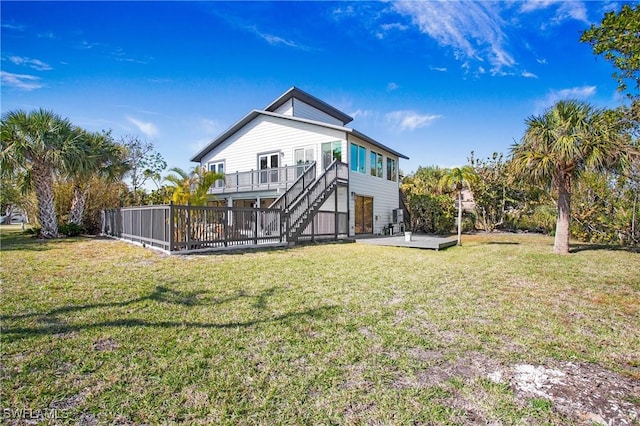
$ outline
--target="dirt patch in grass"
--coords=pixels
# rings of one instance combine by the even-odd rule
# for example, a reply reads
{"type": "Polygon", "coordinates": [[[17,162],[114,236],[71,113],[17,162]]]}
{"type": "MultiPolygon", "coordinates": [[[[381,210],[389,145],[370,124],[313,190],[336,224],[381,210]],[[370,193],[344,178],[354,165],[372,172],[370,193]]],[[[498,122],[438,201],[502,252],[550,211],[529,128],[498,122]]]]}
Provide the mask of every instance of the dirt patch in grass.
{"type": "Polygon", "coordinates": [[[546,366],[537,366],[521,364],[493,372],[491,378],[496,379],[501,375],[503,380],[507,380],[516,393],[524,398],[541,397],[552,401],[555,409],[579,422],[613,425],[631,425],[640,423],[640,383],[624,377],[593,364],[565,362],[553,362],[546,366]]]}
{"type": "MultiPolygon", "coordinates": [[[[465,424],[483,423],[492,417],[482,402],[493,399],[484,389],[483,383],[499,385],[510,388],[513,393],[515,406],[530,408],[534,413],[538,406],[546,407],[568,421],[581,425],[599,424],[606,425],[640,425],[640,382],[625,377],[594,364],[551,361],[545,365],[516,364],[504,365],[480,352],[470,352],[456,359],[443,362],[410,374],[399,374],[390,387],[397,389],[427,389],[435,387],[454,388],[466,388],[467,392],[455,391],[453,396],[446,400],[449,405],[462,413],[458,420],[465,424]]],[[[410,351],[410,356],[432,363],[444,354],[438,351],[428,351],[417,348],[410,351]]],[[[531,418],[527,420],[531,424],[545,423],[531,418]]]]}

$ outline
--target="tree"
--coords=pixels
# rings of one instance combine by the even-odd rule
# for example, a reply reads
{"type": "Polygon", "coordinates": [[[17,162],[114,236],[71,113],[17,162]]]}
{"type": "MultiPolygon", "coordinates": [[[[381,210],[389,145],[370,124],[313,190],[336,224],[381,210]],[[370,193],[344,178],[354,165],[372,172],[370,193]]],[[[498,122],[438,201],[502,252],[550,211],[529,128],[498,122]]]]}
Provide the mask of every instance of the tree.
{"type": "Polygon", "coordinates": [[[131,183],[134,204],[140,205],[140,192],[147,181],[152,180],[158,189],[161,178],[161,173],[166,169],[167,165],[161,154],[155,151],[152,143],[141,141],[137,136],[127,136],[121,139],[121,144],[125,146],[128,152],[126,161],[129,171],[127,174],[130,179],[131,183]]]}
{"type": "Polygon", "coordinates": [[[493,153],[492,157],[483,160],[475,158],[472,151],[469,161],[474,170],[478,176],[478,178],[471,188],[479,221],[486,232],[490,232],[499,226],[504,225],[507,219],[507,212],[515,209],[519,206],[520,193],[509,180],[508,169],[507,163],[503,161],[503,155],[498,153],[493,153]]]}
{"type": "Polygon", "coordinates": [[[439,186],[439,182],[444,173],[444,169],[434,166],[423,167],[421,166],[412,174],[404,177],[402,181],[401,190],[406,199],[405,204],[410,217],[404,219],[409,222],[410,229],[415,232],[421,230],[430,233],[442,233],[450,231],[453,225],[449,209],[448,196],[443,196],[442,190],[439,186]]]}
{"type": "MultiPolygon", "coordinates": [[[[634,80],[636,92],[640,87],[640,4],[633,7],[627,4],[623,6],[619,13],[609,12],[605,14],[600,26],[593,25],[581,35],[580,41],[588,43],[592,46],[595,55],[602,55],[614,65],[619,71],[614,72],[613,76],[618,82],[618,90],[622,92],[628,90],[627,80],[634,80]]],[[[630,92],[628,97],[638,97],[637,93],[630,92]]]]}
{"type": "Polygon", "coordinates": [[[18,173],[20,172],[11,175],[7,174],[0,176],[0,214],[6,217],[5,219],[6,223],[11,223],[12,216],[16,209],[20,209],[24,210],[23,202],[25,199],[24,195],[29,192],[29,188],[24,188],[24,173],[18,173]]]}
{"type": "Polygon", "coordinates": [[[73,170],[68,170],[68,175],[73,183],[74,190],[69,218],[69,222],[78,225],[82,225],[85,205],[93,178],[114,182],[120,180],[127,170],[127,164],[125,160],[126,150],[123,146],[114,142],[108,132],[97,133],[83,132],[82,136],[84,152],[84,160],[73,170]]]}
{"type": "Polygon", "coordinates": [[[574,100],[560,101],[539,116],[532,116],[525,120],[527,128],[521,142],[511,148],[511,162],[512,170],[516,175],[539,184],[556,193],[557,206],[558,212],[553,253],[567,254],[569,250],[572,182],[587,170],[599,171],[625,167],[631,163],[632,157],[636,152],[628,142],[628,138],[622,138],[619,127],[607,117],[603,110],[596,110],[587,103],[574,100]]]}
{"type": "Polygon", "coordinates": [[[15,174],[17,170],[24,172],[26,181],[35,190],[38,207],[38,218],[41,226],[40,237],[45,238],[57,238],[58,232],[53,190],[54,172],[73,169],[82,161],[83,150],[79,138],[79,134],[68,119],[64,119],[50,111],[39,109],[29,113],[19,110],[6,113],[1,119],[1,134],[2,150],[0,156],[0,165],[4,176],[15,174]]]}
{"type": "Polygon", "coordinates": [[[461,246],[462,218],[462,190],[466,187],[468,188],[478,180],[478,176],[472,166],[467,165],[460,167],[456,167],[446,170],[439,183],[442,188],[453,188],[458,196],[458,206],[457,241],[457,245],[461,246]]]}
{"type": "Polygon", "coordinates": [[[176,167],[170,169],[171,174],[165,177],[165,180],[170,183],[169,187],[173,189],[172,196],[172,200],[175,204],[200,206],[205,205],[208,199],[208,190],[217,180],[224,179],[224,174],[208,171],[203,167],[196,166],[191,172],[187,173],[183,169],[176,167]]]}

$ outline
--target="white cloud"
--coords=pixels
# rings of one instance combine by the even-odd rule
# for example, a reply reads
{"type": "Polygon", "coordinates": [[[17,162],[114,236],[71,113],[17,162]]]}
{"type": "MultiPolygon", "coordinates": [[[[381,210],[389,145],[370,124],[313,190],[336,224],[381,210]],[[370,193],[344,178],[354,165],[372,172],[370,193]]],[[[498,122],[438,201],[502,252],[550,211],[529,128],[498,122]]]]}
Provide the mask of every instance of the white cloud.
{"type": "Polygon", "coordinates": [[[587,10],[583,2],[579,1],[551,0],[525,0],[520,7],[520,12],[525,13],[535,12],[544,9],[556,7],[555,15],[551,22],[556,24],[569,19],[575,20],[590,24],[587,15],[587,10]]]}
{"type": "Polygon", "coordinates": [[[391,23],[389,24],[384,24],[380,25],[380,29],[383,30],[375,33],[375,34],[378,39],[382,39],[386,37],[386,34],[393,30],[402,31],[406,31],[409,27],[406,25],[399,23],[391,23]]]}
{"type": "Polygon", "coordinates": [[[98,46],[100,46],[100,43],[91,43],[83,40],[78,47],[82,49],[92,49],[98,46]]]}
{"type": "Polygon", "coordinates": [[[248,26],[247,29],[252,32],[256,35],[264,40],[270,45],[275,46],[282,45],[284,46],[307,51],[312,49],[309,47],[298,43],[292,40],[281,37],[273,34],[267,33],[260,31],[257,27],[253,26],[248,26]]]}
{"type": "Polygon", "coordinates": [[[408,29],[408,26],[400,23],[392,23],[390,24],[382,24],[381,27],[384,31],[388,31],[394,29],[401,31],[404,31],[408,29]]]}
{"type": "Polygon", "coordinates": [[[51,66],[37,59],[32,59],[27,57],[11,56],[8,59],[14,64],[23,66],[27,66],[38,71],[47,71],[52,69],[51,66]]]}
{"type": "Polygon", "coordinates": [[[131,57],[121,48],[117,48],[111,52],[112,55],[116,61],[121,62],[128,62],[145,65],[154,59],[151,57],[147,57],[143,59],[131,57]]]}
{"type": "Polygon", "coordinates": [[[334,18],[334,19],[338,20],[343,18],[346,17],[351,17],[355,15],[355,10],[353,6],[349,5],[344,8],[340,7],[335,8],[332,13],[334,18]]]}
{"type": "Polygon", "coordinates": [[[557,12],[556,16],[556,20],[559,22],[569,18],[589,24],[591,23],[587,16],[587,10],[585,6],[582,2],[572,1],[564,1],[561,5],[557,12]]]}
{"type": "Polygon", "coordinates": [[[400,130],[413,130],[428,126],[434,121],[442,117],[441,115],[429,114],[421,114],[417,112],[409,110],[400,110],[387,113],[385,116],[386,121],[391,124],[391,126],[400,130]]]}
{"type": "Polygon", "coordinates": [[[387,91],[389,91],[389,92],[397,90],[399,87],[399,85],[398,84],[394,82],[391,82],[387,84],[387,91]]]}
{"type": "Polygon", "coordinates": [[[536,78],[537,80],[538,76],[537,75],[527,71],[523,71],[521,75],[526,78],[536,78]]]}
{"type": "Polygon", "coordinates": [[[157,129],[156,125],[150,122],[144,122],[133,117],[129,116],[126,117],[128,121],[137,127],[139,131],[143,133],[146,137],[152,138],[156,137],[159,133],[158,129],[157,129]]]}
{"type": "Polygon", "coordinates": [[[44,87],[40,82],[40,78],[35,76],[22,74],[16,74],[3,71],[0,71],[0,80],[3,86],[13,87],[19,89],[27,91],[38,89],[44,87]]]}
{"type": "Polygon", "coordinates": [[[522,12],[531,12],[536,11],[541,9],[545,9],[555,4],[561,3],[565,0],[526,0],[522,2],[520,10],[522,12]]]}
{"type": "Polygon", "coordinates": [[[561,100],[575,99],[580,100],[585,100],[596,94],[596,86],[579,86],[581,87],[576,87],[558,90],[552,90],[542,99],[536,102],[536,112],[539,113],[561,100]]]}
{"type": "Polygon", "coordinates": [[[489,2],[435,2],[401,1],[392,3],[394,8],[398,13],[409,16],[420,31],[434,39],[442,46],[449,47],[454,50],[454,55],[458,60],[465,61],[470,59],[488,62],[492,67],[492,73],[496,73],[503,67],[512,67],[516,62],[507,49],[507,37],[502,28],[504,23],[495,9],[496,4],[489,2]]]}
{"type": "Polygon", "coordinates": [[[565,89],[560,90],[551,92],[553,96],[557,97],[558,100],[571,98],[584,99],[593,96],[596,92],[596,86],[580,86],[582,87],[577,87],[565,89]]]}
{"type": "Polygon", "coordinates": [[[220,133],[224,130],[223,126],[220,122],[210,119],[202,118],[200,121],[200,125],[203,130],[207,136],[215,136],[220,133]]]}
{"type": "Polygon", "coordinates": [[[25,30],[25,26],[21,25],[5,23],[3,23],[2,22],[1,27],[4,28],[11,30],[19,31],[23,31],[25,30]]]}
{"type": "Polygon", "coordinates": [[[212,142],[212,138],[202,138],[189,143],[188,145],[192,153],[194,154],[200,151],[210,144],[212,142]]]}
{"type": "Polygon", "coordinates": [[[358,109],[357,110],[350,113],[349,114],[354,120],[360,118],[366,118],[374,116],[374,112],[370,110],[366,110],[358,109]]]}
{"type": "Polygon", "coordinates": [[[441,72],[446,72],[447,70],[447,68],[445,67],[438,67],[430,66],[430,70],[441,72]]]}

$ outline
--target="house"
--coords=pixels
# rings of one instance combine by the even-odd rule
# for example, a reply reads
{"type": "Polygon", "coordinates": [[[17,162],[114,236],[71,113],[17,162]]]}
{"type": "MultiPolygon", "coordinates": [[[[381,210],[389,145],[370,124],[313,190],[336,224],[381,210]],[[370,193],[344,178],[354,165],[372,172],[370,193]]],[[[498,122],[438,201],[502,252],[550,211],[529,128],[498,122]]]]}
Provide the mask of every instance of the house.
{"type": "Polygon", "coordinates": [[[399,159],[408,157],[348,126],[353,118],[321,100],[293,86],[262,110],[252,110],[190,159],[208,169],[225,174],[225,179],[217,182],[210,188],[211,200],[208,205],[226,207],[240,207],[281,208],[289,214],[292,228],[300,233],[308,226],[331,228],[336,235],[381,234],[389,229],[389,224],[401,222],[402,216],[397,214],[399,207],[399,159]]]}

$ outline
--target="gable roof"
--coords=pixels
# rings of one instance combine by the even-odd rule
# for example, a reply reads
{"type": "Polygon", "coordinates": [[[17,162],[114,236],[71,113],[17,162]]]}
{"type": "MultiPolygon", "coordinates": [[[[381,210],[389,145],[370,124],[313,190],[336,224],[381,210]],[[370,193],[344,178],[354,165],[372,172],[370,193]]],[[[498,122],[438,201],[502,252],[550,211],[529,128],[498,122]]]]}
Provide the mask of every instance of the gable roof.
{"type": "Polygon", "coordinates": [[[337,119],[345,125],[353,120],[353,118],[346,114],[323,101],[313,96],[294,86],[266,107],[264,110],[270,112],[274,112],[291,98],[296,98],[329,115],[337,119]]]}
{"type": "Polygon", "coordinates": [[[392,149],[377,141],[354,129],[329,123],[275,113],[274,111],[294,96],[295,97],[307,103],[340,120],[344,118],[349,122],[353,120],[352,118],[311,95],[307,94],[299,89],[293,87],[269,105],[263,110],[258,110],[254,109],[226,130],[193,156],[190,161],[199,163],[206,154],[221,144],[249,123],[259,116],[267,116],[285,120],[289,120],[313,125],[345,132],[353,135],[380,149],[404,159],[410,158],[392,149]]]}

